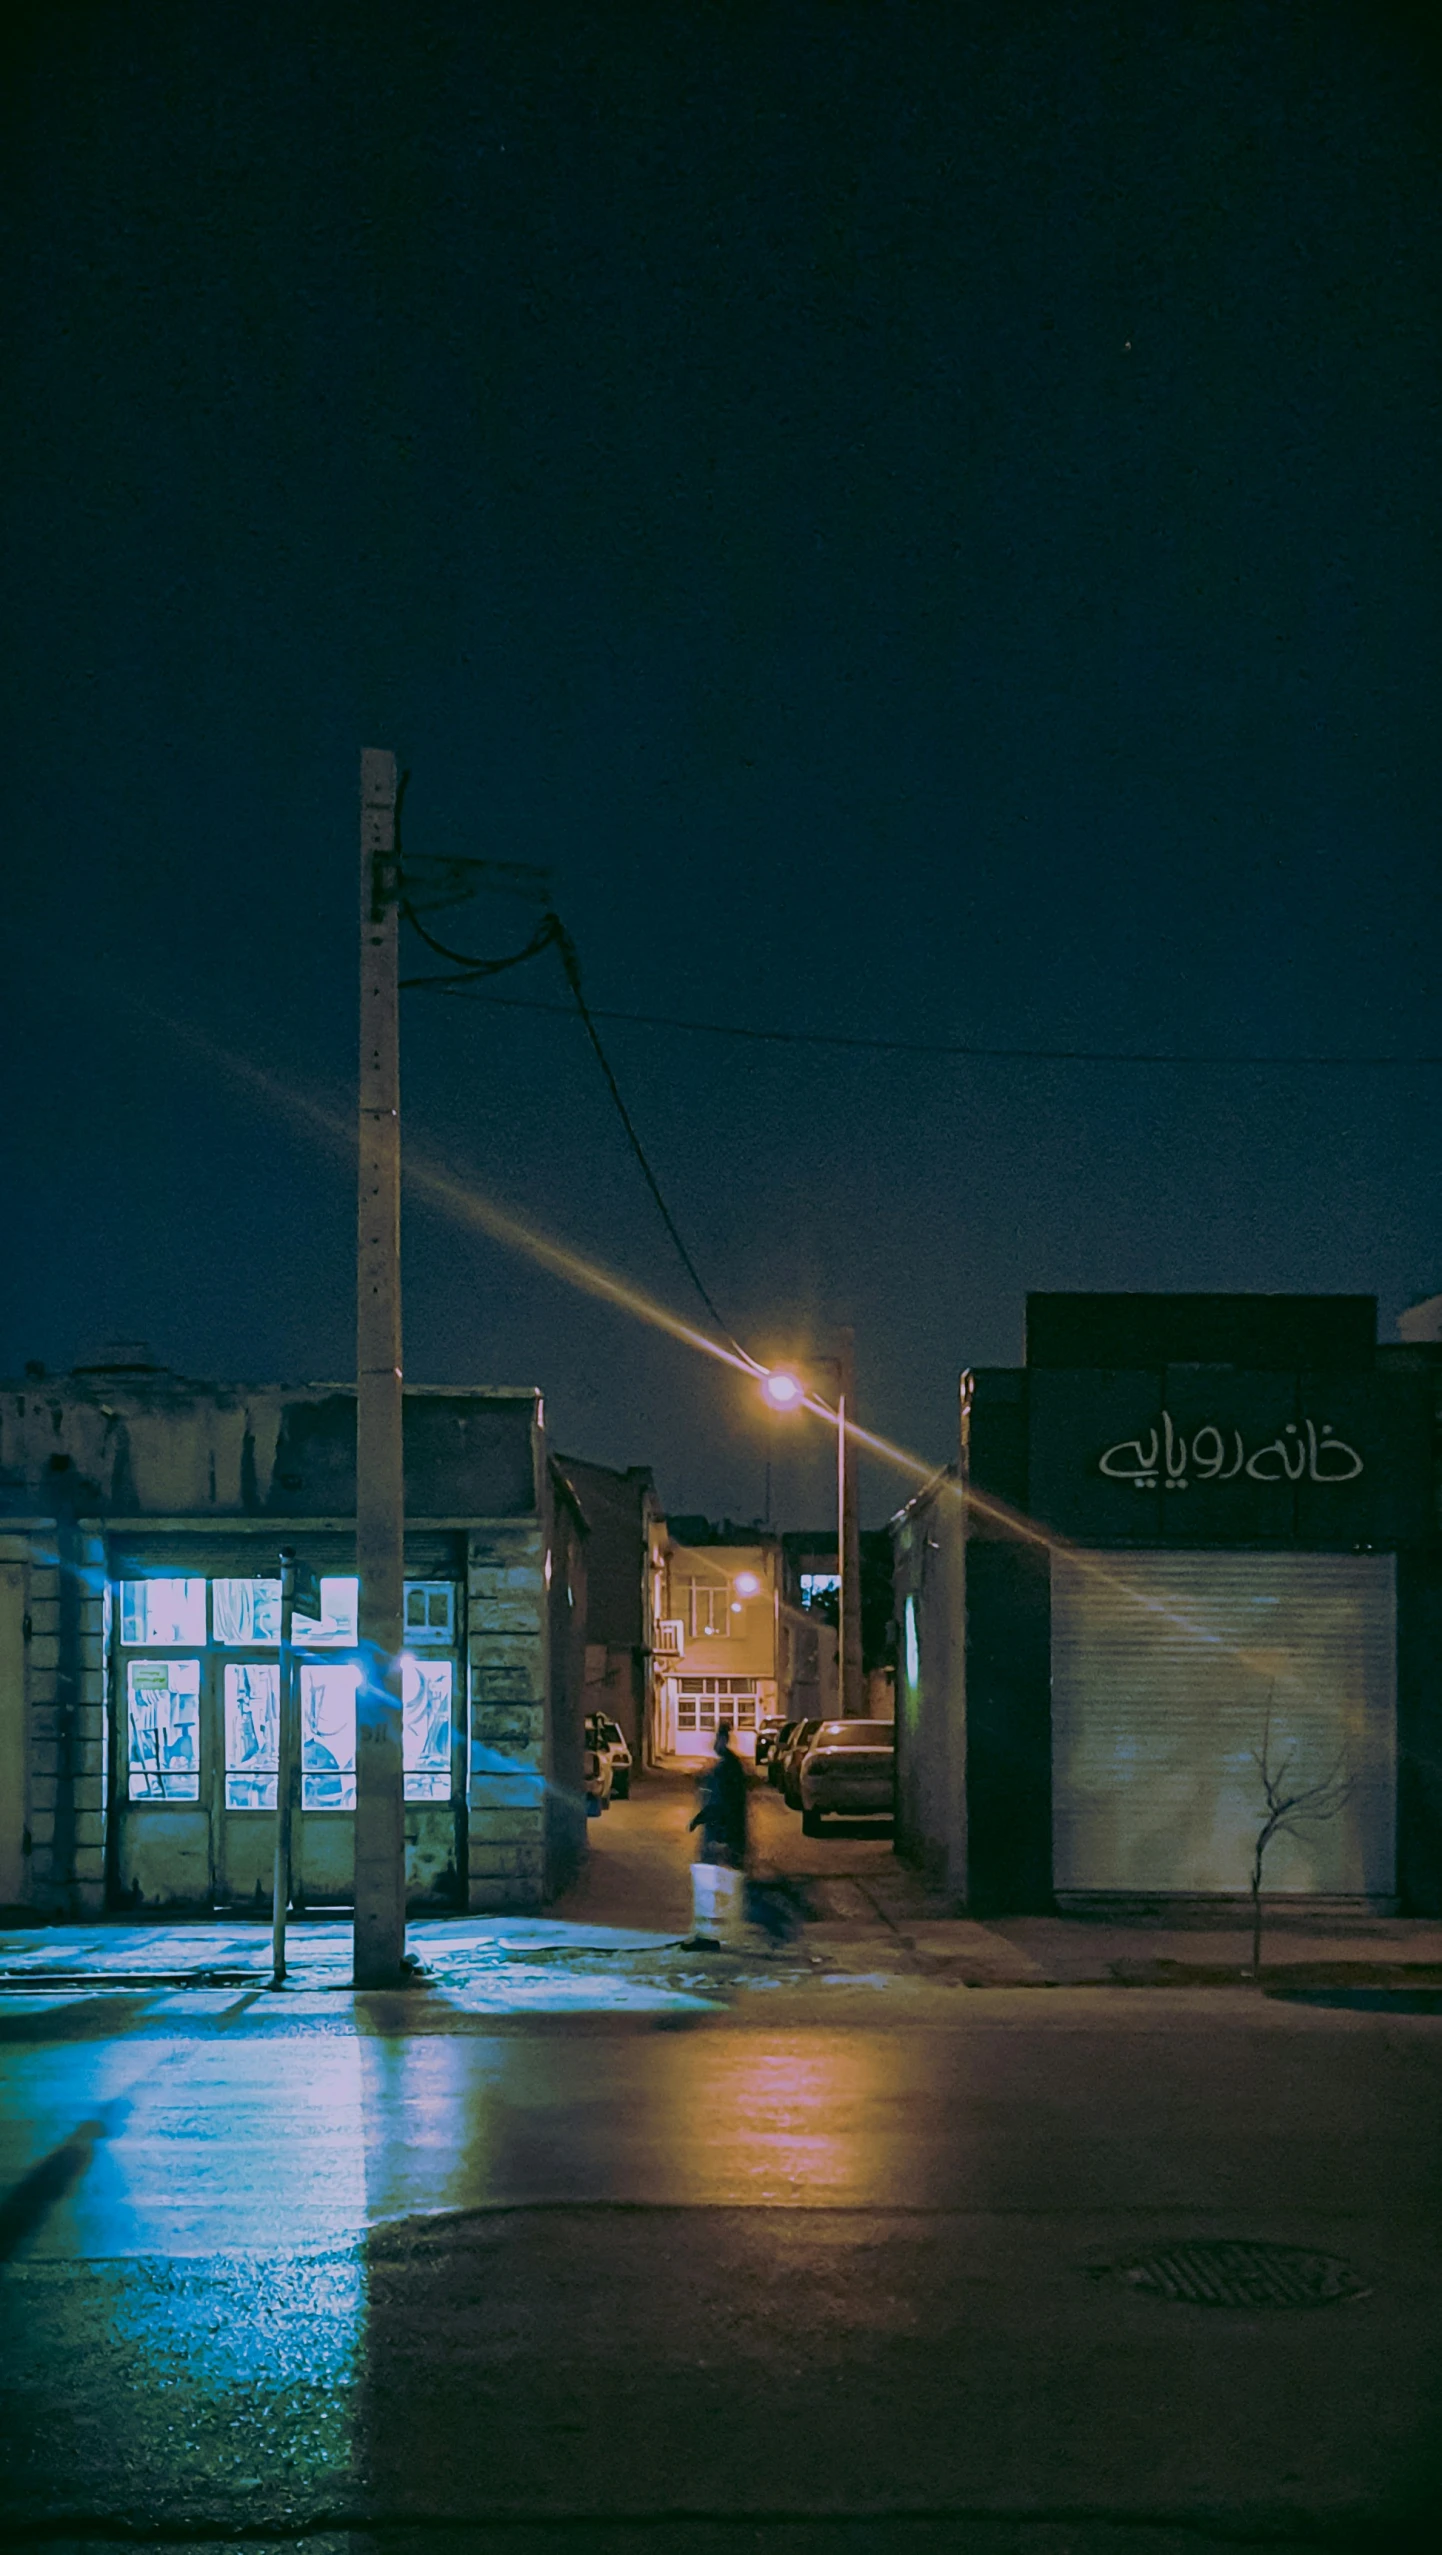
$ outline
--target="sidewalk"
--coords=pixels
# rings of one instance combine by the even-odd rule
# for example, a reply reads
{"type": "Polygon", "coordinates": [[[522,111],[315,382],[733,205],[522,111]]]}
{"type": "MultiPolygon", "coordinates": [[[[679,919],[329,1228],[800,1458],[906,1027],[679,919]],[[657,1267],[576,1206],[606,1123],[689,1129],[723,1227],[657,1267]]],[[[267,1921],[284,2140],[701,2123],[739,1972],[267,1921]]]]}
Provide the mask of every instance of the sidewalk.
{"type": "MultiPolygon", "coordinates": [[[[419,1983],[442,1997],[488,2011],[714,2005],[744,1991],[800,1991],[885,1988],[1234,1987],[1250,1978],[1250,1932],[1234,1911],[1195,1909],[1172,1925],[1067,1915],[981,1921],[952,1916],[921,1876],[896,1862],[885,1822],[833,1823],[822,1838],[808,1840],[776,1792],[758,1784],[750,1794],[753,1866],[782,1887],[800,1924],[789,1946],[718,1954],[689,1950],[695,1768],[678,1763],[646,1773],[630,1798],[587,1826],[588,1850],[579,1877],[543,1916],[418,1918],[407,1929],[419,1983]]],[[[162,1992],[168,1989],[264,1990],[271,1976],[270,1922],[222,1915],[206,1922],[82,1921],[0,1929],[0,1993],[162,1992]]],[[[1261,1983],[1296,1988],[1442,1989],[1442,1923],[1267,1910],[1261,1983]]],[[[351,1990],[351,1923],[345,1918],[295,1921],[287,1931],[287,1992],[332,1994],[351,1990]]]]}
{"type": "MultiPolygon", "coordinates": [[[[1027,1917],[992,1923],[926,1914],[924,1893],[871,1878],[793,1876],[786,1884],[803,1925],[786,1950],[706,1956],[687,1951],[685,1931],[642,1930],[577,1917],[422,1919],[407,1929],[420,1985],[526,2007],[570,1977],[613,1982],[618,2003],[650,1985],[676,1987],[680,1961],[688,1988],[902,1979],[964,1989],[1236,1986],[1250,1975],[1250,1937],[1242,1928],[1169,1929],[1074,1918],[1027,1917]]],[[[87,1922],[0,1931],[0,1992],[260,1988],[270,1981],[269,1925],[219,1920],[182,1923],[87,1922]]],[[[1263,1985],[1308,1988],[1352,1986],[1442,1988],[1442,1924],[1373,1918],[1346,1926],[1277,1916],[1263,1934],[1263,1985]]],[[[352,1929],[345,1919],[297,1922],[287,1934],[288,1988],[297,1991],[349,1991],[352,1929]]]]}

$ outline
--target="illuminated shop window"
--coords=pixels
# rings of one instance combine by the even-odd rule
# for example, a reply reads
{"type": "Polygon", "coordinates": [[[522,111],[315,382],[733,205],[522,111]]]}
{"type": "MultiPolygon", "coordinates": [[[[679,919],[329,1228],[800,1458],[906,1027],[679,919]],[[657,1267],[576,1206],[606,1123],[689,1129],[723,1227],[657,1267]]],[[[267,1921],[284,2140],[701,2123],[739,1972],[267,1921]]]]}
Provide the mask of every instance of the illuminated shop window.
{"type": "MultiPolygon", "coordinates": [[[[227,1663],[224,1673],[224,1706],[227,1809],[275,1810],[277,1802],[279,1700],[279,1667],[275,1662],[227,1663]]],[[[258,1583],[216,1583],[247,1586],[258,1583]]]]}
{"type": "Polygon", "coordinates": [[[293,1639],[301,1647],[355,1647],[358,1641],[358,1578],[337,1576],[319,1578],[322,1615],[319,1623],[296,1612],[293,1619],[293,1639]]]}
{"type": "Polygon", "coordinates": [[[278,1644],[280,1638],[281,1580],[262,1578],[218,1578],[212,1582],[212,1617],[214,1642],[228,1646],[261,1646],[278,1644]]]}
{"type": "Polygon", "coordinates": [[[127,1663],[128,1789],[131,1800],[197,1801],[199,1797],[199,1731],[200,1663],[197,1659],[165,1660],[133,1660],[127,1663]]]}
{"type": "Polygon", "coordinates": [[[417,1659],[408,1655],[402,1658],[403,1741],[404,1790],[407,1801],[447,1801],[451,1792],[451,1724],[454,1669],[451,1660],[417,1659]]]}
{"type": "MultiPolygon", "coordinates": [[[[303,1665],[300,1670],[302,1749],[302,1802],[305,1809],[355,1809],[356,1698],[360,1671],[352,1664],[303,1665]]],[[[323,1607],[328,1604],[326,1592],[329,1586],[355,1587],[356,1582],[321,1582],[323,1607]]]]}
{"type": "Polygon", "coordinates": [[[453,1642],[455,1621],[455,1589],[452,1583],[435,1581],[407,1581],[405,1585],[405,1635],[407,1644],[449,1646],[453,1642]]]}
{"type": "Polygon", "coordinates": [[[125,1646],[203,1645],[206,1641],[206,1582],[203,1578],[179,1577],[122,1581],[120,1590],[121,1642],[125,1646]]]}

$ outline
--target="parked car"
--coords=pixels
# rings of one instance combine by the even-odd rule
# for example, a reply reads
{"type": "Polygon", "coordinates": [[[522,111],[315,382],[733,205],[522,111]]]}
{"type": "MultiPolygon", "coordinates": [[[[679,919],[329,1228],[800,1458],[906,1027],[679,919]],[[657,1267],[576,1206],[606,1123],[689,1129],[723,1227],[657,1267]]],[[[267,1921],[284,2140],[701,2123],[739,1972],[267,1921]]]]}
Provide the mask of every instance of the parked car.
{"type": "Polygon", "coordinates": [[[588,1747],[609,1756],[612,1772],[612,1799],[628,1799],[633,1761],[627,1741],[617,1722],[609,1715],[597,1712],[587,1717],[586,1740],[588,1747]]]}
{"type": "Polygon", "coordinates": [[[588,1746],[584,1758],[585,1773],[584,1777],[588,1816],[599,1816],[610,1803],[613,1784],[613,1773],[609,1754],[588,1746]]]}
{"type": "Polygon", "coordinates": [[[794,1724],[781,1755],[778,1783],[788,1807],[798,1810],[801,1806],[798,1784],[800,1758],[821,1725],[818,1720],[804,1720],[794,1724]]]}
{"type": "Polygon", "coordinates": [[[758,1725],[755,1748],[755,1763],[758,1769],[772,1763],[775,1749],[780,1739],[793,1725],[789,1722],[777,1720],[767,1720],[758,1725]]]}
{"type": "Polygon", "coordinates": [[[771,1751],[766,1763],[766,1773],[768,1784],[775,1788],[780,1788],[783,1780],[785,1756],[791,1741],[801,1724],[792,1717],[781,1724],[774,1739],[771,1751]]]}
{"type": "Polygon", "coordinates": [[[825,1815],[893,1814],[895,1785],[895,1726],[893,1722],[853,1718],[820,1723],[797,1762],[796,1777],[805,1835],[820,1835],[825,1815]]]}

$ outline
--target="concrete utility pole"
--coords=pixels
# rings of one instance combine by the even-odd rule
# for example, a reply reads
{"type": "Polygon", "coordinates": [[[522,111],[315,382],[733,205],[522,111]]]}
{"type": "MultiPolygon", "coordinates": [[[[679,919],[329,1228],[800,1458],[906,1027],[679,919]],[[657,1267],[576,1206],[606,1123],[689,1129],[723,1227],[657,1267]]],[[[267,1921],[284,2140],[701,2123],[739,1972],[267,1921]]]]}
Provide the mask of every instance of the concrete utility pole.
{"type": "Polygon", "coordinates": [[[294,1893],[294,1864],[301,1809],[301,1745],[299,1672],[294,1649],[293,1625],[298,1594],[312,1619],[319,1619],[319,1589],[308,1569],[299,1575],[296,1554],[288,1547],[280,1551],[281,1595],[278,1672],[277,1806],[273,1890],[273,1986],[280,1987],[286,1979],[286,1918],[294,1893]]]}
{"type": "Polygon", "coordinates": [[[847,1427],[855,1418],[854,1331],[848,1326],[839,1332],[838,1463],[838,1567],[840,1579],[839,1628],[839,1701],[841,1716],[864,1716],[866,1708],[862,1639],[860,1533],[855,1449],[847,1427]]]}
{"type": "Polygon", "coordinates": [[[355,1848],[354,1982],[358,1988],[391,1987],[402,1982],[405,1945],[404,1824],[400,1653],[404,1637],[404,1519],[400,1262],[397,780],[394,754],[368,748],[361,761],[361,897],[356,1538],[362,1666],[357,1696],[355,1848]]]}

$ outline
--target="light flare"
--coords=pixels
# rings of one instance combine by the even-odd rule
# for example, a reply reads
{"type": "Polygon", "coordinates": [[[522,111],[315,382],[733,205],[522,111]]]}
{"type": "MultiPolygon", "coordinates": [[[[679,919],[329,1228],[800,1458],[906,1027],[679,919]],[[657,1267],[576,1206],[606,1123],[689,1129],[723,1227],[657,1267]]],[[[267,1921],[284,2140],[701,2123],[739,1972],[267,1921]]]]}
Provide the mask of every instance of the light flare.
{"type": "MultiPolygon", "coordinates": [[[[633,1284],[501,1207],[445,1165],[410,1146],[402,1157],[405,1184],[459,1220],[529,1257],[556,1276],[719,1363],[759,1381],[774,1406],[804,1410],[835,1430],[838,1411],[808,1390],[789,1369],[770,1369],[709,1337],[633,1284]],[[792,1385],[796,1393],[777,1403],[775,1387],[792,1385]]],[[[923,1488],[930,1487],[963,1505],[966,1516],[1069,1563],[1195,1639],[1215,1647],[1216,1634],[1141,1592],[1107,1561],[948,1471],[848,1419],[845,1430],[853,1445],[923,1488]]],[[[354,1157],[357,1133],[351,1117],[210,1038],[197,1029],[129,996],[129,1003],[207,1057],[234,1080],[264,1096],[273,1106],[344,1154],[354,1157]]],[[[1254,1674],[1275,1676],[1275,1660],[1226,1645],[1239,1665],[1254,1674]]]]}

